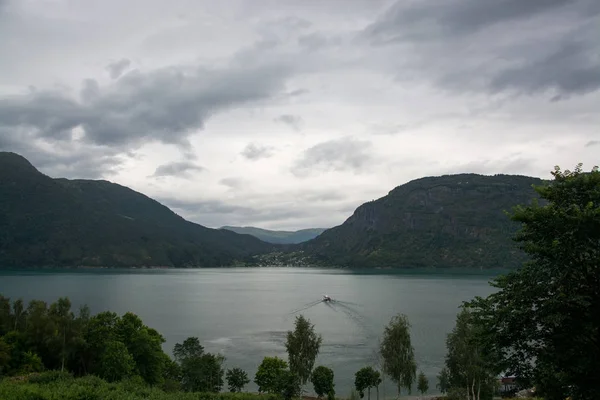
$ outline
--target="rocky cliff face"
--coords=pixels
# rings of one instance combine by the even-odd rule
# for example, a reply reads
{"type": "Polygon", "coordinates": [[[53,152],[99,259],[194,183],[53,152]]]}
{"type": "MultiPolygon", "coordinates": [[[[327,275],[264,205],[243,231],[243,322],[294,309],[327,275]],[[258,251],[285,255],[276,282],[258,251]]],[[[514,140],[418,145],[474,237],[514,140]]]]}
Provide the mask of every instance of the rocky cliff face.
{"type": "Polygon", "coordinates": [[[504,213],[516,205],[529,203],[537,195],[531,185],[543,183],[540,179],[522,176],[501,175],[487,176],[472,174],[461,174],[418,179],[396,188],[383,198],[362,205],[342,225],[328,230],[304,246],[305,251],[319,262],[356,267],[438,267],[505,268],[516,267],[524,260],[523,255],[512,240],[512,236],[519,227],[504,213]]]}

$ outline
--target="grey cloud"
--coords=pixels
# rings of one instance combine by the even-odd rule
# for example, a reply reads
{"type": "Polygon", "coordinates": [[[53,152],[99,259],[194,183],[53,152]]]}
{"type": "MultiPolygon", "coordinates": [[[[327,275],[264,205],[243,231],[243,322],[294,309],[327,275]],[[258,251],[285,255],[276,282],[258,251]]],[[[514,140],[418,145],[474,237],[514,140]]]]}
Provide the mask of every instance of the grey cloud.
{"type": "Polygon", "coordinates": [[[303,122],[301,117],[299,116],[289,114],[285,114],[279,116],[274,119],[277,122],[283,123],[289,126],[293,129],[297,131],[301,130],[302,124],[303,122]]]}
{"type": "Polygon", "coordinates": [[[90,143],[115,147],[133,147],[152,140],[168,144],[188,145],[187,138],[194,130],[202,129],[207,118],[214,114],[232,107],[267,99],[280,91],[287,76],[287,70],[277,65],[255,67],[235,64],[223,69],[170,67],[147,72],[131,72],[107,87],[100,88],[95,81],[88,80],[84,82],[80,101],[64,93],[56,91],[37,91],[24,95],[0,98],[0,125],[9,128],[28,128],[35,132],[36,136],[50,140],[69,140],[73,128],[80,127],[86,132],[83,140],[90,143]]]}
{"type": "Polygon", "coordinates": [[[131,65],[131,61],[127,58],[123,58],[119,60],[109,64],[106,68],[109,73],[109,75],[112,79],[116,79],[120,77],[127,68],[131,65]]]}
{"type": "Polygon", "coordinates": [[[244,186],[245,184],[245,180],[241,178],[235,177],[227,177],[220,180],[219,183],[223,185],[232,189],[238,189],[244,186]]]}
{"type": "Polygon", "coordinates": [[[592,140],[592,141],[587,142],[585,146],[586,147],[590,147],[600,145],[600,141],[596,140],[592,140]]]}
{"type": "Polygon", "coordinates": [[[205,226],[218,227],[225,225],[250,226],[264,227],[268,225],[275,229],[281,228],[304,227],[311,227],[320,226],[324,223],[323,216],[325,212],[330,218],[333,214],[341,222],[350,215],[348,210],[356,208],[356,205],[350,206],[345,204],[340,207],[335,206],[315,207],[309,209],[303,206],[297,207],[291,207],[285,204],[270,204],[259,207],[253,206],[241,206],[221,200],[210,199],[184,200],[164,197],[157,200],[175,210],[187,219],[205,226]]]}
{"type": "Polygon", "coordinates": [[[476,0],[448,0],[443,2],[422,0],[413,2],[398,1],[389,8],[379,20],[368,27],[365,33],[375,40],[385,42],[403,40],[408,37],[427,39],[434,35],[454,36],[471,34],[495,24],[516,20],[523,20],[539,14],[577,2],[569,0],[539,0],[533,1],[511,0],[482,1],[476,0]]]}
{"type": "Polygon", "coordinates": [[[302,155],[294,164],[291,169],[291,172],[298,177],[306,177],[314,172],[325,171],[351,171],[358,173],[365,171],[371,165],[376,162],[372,154],[372,143],[368,141],[359,140],[349,137],[340,138],[320,143],[304,151],[302,155]]]}
{"type": "Polygon", "coordinates": [[[79,144],[68,142],[54,147],[52,143],[37,142],[35,138],[27,132],[4,129],[0,127],[0,150],[15,152],[25,157],[37,168],[42,172],[52,177],[80,178],[95,179],[112,175],[118,171],[126,158],[135,157],[132,153],[121,154],[113,149],[102,146],[83,146],[79,144]]]}
{"type": "Polygon", "coordinates": [[[451,0],[445,1],[423,0],[416,2],[398,1],[377,20],[365,28],[359,35],[360,40],[366,40],[377,48],[384,48],[390,70],[400,79],[424,78],[445,89],[464,93],[470,91],[494,93],[507,91],[517,94],[530,94],[554,91],[553,100],[559,100],[575,94],[581,95],[600,89],[600,43],[597,39],[600,10],[600,2],[593,0],[545,0],[533,1],[511,0],[484,1],[474,0],[451,0]]]}
{"type": "Polygon", "coordinates": [[[205,170],[205,168],[188,161],[181,162],[174,162],[162,165],[156,168],[153,177],[164,177],[168,176],[181,177],[189,177],[191,172],[201,172],[205,170]]]}
{"type": "Polygon", "coordinates": [[[274,148],[270,146],[256,144],[254,143],[249,143],[242,151],[240,154],[248,160],[255,161],[273,156],[274,152],[274,148]]]}

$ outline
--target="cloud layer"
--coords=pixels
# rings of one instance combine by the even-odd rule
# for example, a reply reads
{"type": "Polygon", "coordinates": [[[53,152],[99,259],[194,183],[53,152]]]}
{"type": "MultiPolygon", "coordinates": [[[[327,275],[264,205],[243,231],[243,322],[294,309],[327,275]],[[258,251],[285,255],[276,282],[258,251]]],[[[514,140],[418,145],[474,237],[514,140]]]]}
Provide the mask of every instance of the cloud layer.
{"type": "Polygon", "coordinates": [[[420,176],[459,172],[514,173],[548,177],[553,166],[596,165],[600,117],[600,3],[593,0],[446,0],[348,0],[343,3],[260,0],[255,1],[232,0],[225,5],[210,1],[158,0],[106,1],[87,6],[65,0],[43,3],[0,0],[0,37],[13,38],[0,42],[0,148],[21,153],[48,175],[84,178],[107,178],[162,199],[196,222],[212,226],[240,224],[289,229],[340,224],[357,205],[387,193],[391,188],[420,176]]]}

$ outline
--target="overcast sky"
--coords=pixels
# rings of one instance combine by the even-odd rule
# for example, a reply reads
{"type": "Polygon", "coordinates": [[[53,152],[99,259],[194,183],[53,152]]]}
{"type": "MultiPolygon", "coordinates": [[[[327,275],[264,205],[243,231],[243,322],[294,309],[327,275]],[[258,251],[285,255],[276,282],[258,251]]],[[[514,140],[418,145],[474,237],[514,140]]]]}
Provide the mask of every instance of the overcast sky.
{"type": "Polygon", "coordinates": [[[106,179],[130,187],[159,200],[189,219],[207,226],[248,225],[279,229],[334,226],[343,222],[359,204],[385,195],[394,187],[423,176],[462,172],[523,174],[548,178],[555,164],[568,169],[583,161],[585,170],[600,162],[600,0],[147,0],[0,0],[0,149],[21,153],[43,172],[53,177],[106,179]]]}

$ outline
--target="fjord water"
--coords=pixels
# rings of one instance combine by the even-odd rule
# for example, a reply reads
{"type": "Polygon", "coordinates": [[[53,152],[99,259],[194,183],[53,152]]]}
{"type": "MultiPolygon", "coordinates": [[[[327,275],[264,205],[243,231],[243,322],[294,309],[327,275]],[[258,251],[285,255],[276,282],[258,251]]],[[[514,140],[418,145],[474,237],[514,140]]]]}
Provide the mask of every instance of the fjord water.
{"type": "MultiPolygon", "coordinates": [[[[362,271],[277,268],[254,268],[250,269],[137,270],[96,269],[92,270],[48,270],[0,271],[0,294],[13,298],[36,299],[52,302],[61,296],[69,296],[75,308],[83,304],[90,306],[92,313],[108,310],[121,314],[130,311],[140,316],[146,324],[160,331],[166,339],[165,350],[170,354],[174,345],[190,336],[198,336],[208,352],[220,352],[225,355],[227,368],[237,366],[246,370],[252,379],[263,356],[286,356],[284,344],[287,330],[293,329],[295,311],[327,294],[342,302],[333,304],[319,303],[302,311],[323,337],[323,345],[317,363],[331,367],[335,371],[336,391],[346,397],[353,385],[354,373],[363,366],[374,365],[378,340],[391,317],[398,313],[406,313],[412,325],[411,333],[418,366],[430,379],[430,393],[437,393],[435,376],[443,365],[446,335],[453,328],[458,308],[462,301],[492,293],[494,289],[487,283],[492,275],[448,274],[426,272],[362,271]]],[[[394,390],[386,378],[384,397],[393,397],[394,390]]],[[[252,382],[247,389],[254,390],[255,386],[252,382]]]]}

